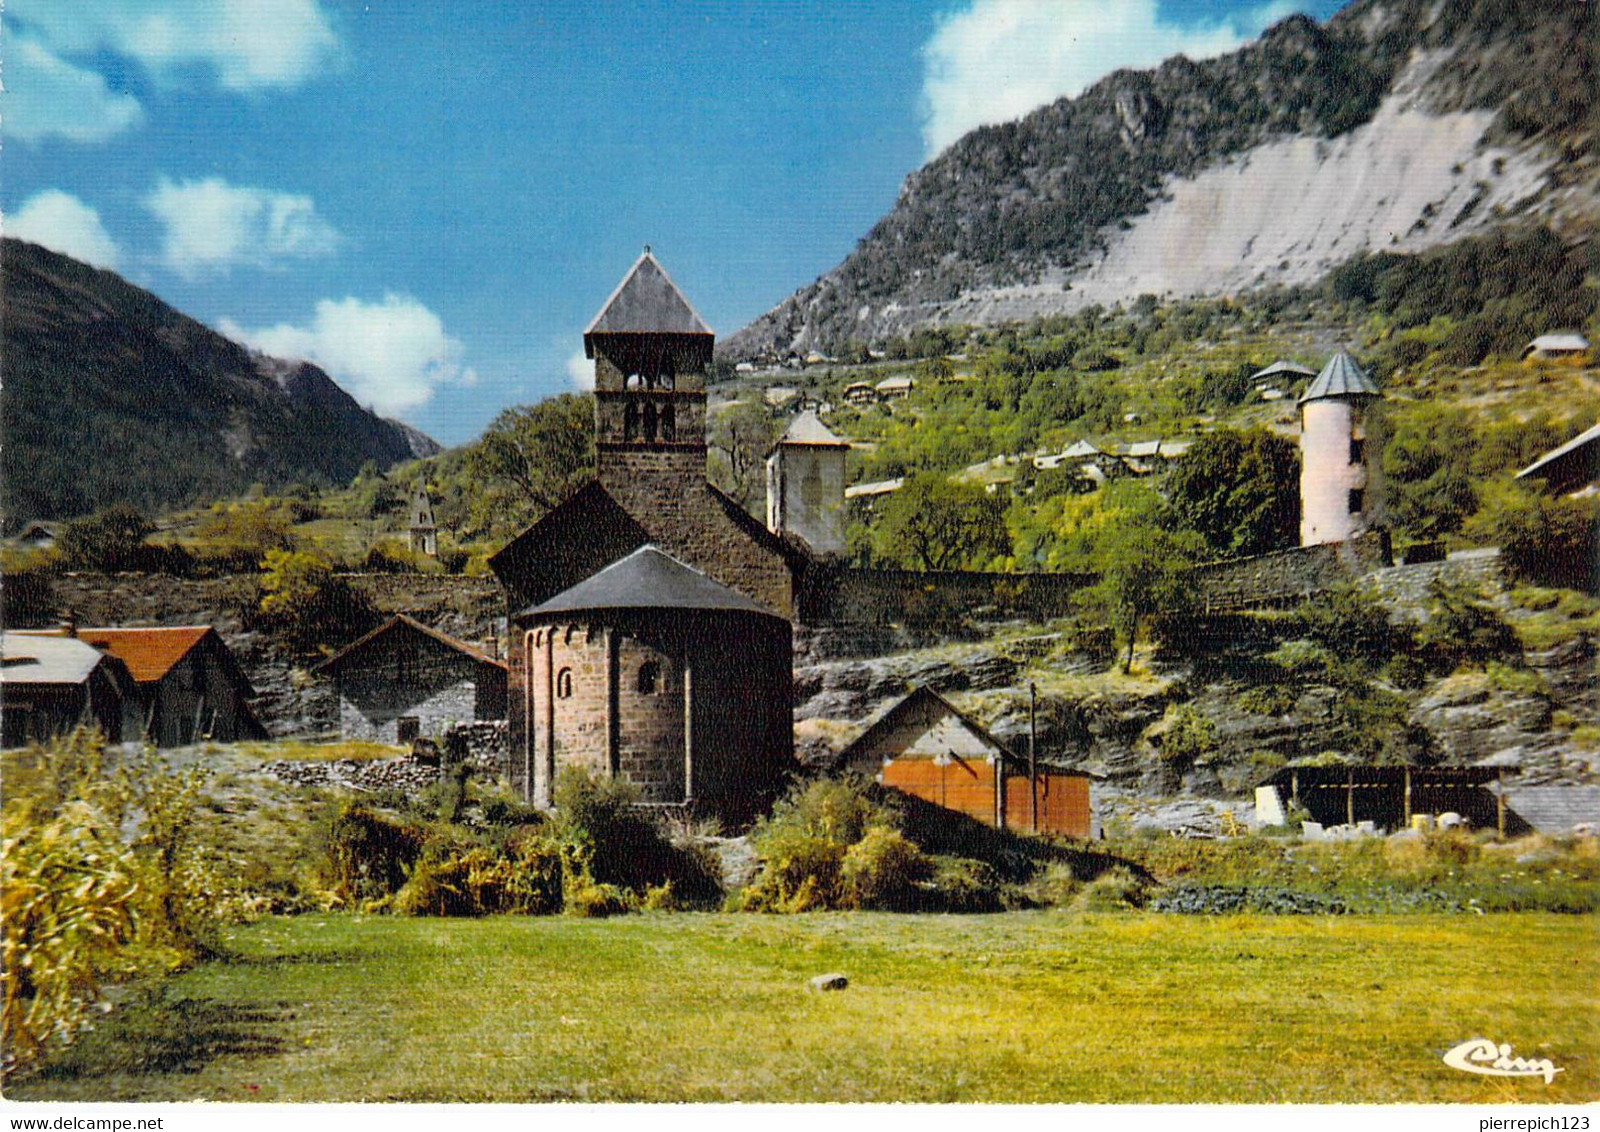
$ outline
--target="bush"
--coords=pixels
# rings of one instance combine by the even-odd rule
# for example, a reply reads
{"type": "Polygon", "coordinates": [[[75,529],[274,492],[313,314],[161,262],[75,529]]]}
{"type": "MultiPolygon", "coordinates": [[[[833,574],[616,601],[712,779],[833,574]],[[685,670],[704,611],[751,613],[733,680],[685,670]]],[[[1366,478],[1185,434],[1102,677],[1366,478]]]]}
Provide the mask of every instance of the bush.
{"type": "Polygon", "coordinates": [[[898,813],[871,798],[865,783],[857,778],[822,778],[798,785],[774,806],[772,814],[760,822],[750,835],[751,844],[763,862],[763,871],[743,895],[743,906],[751,910],[793,912],[842,906],[841,872],[846,852],[875,827],[898,831],[901,825],[898,813]]]}
{"type": "MultiPolygon", "coordinates": [[[[676,899],[686,906],[713,907],[722,897],[720,869],[712,855],[690,844],[674,844],[655,821],[637,809],[637,791],[622,779],[596,778],[569,766],[558,776],[553,795],[558,815],[556,834],[570,851],[567,857],[569,872],[581,873],[592,884],[637,893],[671,882],[676,899]]],[[[573,891],[569,884],[569,904],[573,891]]]]}
{"type": "Polygon", "coordinates": [[[427,837],[425,830],[388,819],[361,804],[348,804],[336,817],[327,833],[326,856],[330,887],[341,900],[352,903],[392,896],[405,885],[412,867],[421,856],[427,837]]]}
{"type": "Polygon", "coordinates": [[[62,563],[69,569],[111,572],[140,569],[145,548],[144,541],[154,528],[141,512],[129,504],[116,504],[87,517],[67,523],[62,529],[56,545],[62,563]]]}
{"type": "Polygon", "coordinates": [[[1217,732],[1213,722],[1189,705],[1183,705],[1172,712],[1167,728],[1161,736],[1159,751],[1161,759],[1176,765],[1188,766],[1208,755],[1217,748],[1217,732]]]}
{"type": "Polygon", "coordinates": [[[1371,596],[1351,585],[1340,585],[1329,589],[1305,601],[1295,612],[1304,637],[1341,659],[1358,659],[1368,662],[1385,662],[1394,650],[1406,646],[1405,633],[1391,625],[1387,610],[1371,596]]]}
{"type": "Polygon", "coordinates": [[[1105,911],[1115,911],[1144,907],[1147,895],[1145,882],[1126,867],[1116,866],[1095,877],[1084,889],[1076,901],[1076,910],[1092,912],[1105,911]]]}
{"type": "Polygon", "coordinates": [[[918,883],[929,879],[933,872],[930,862],[920,849],[896,830],[883,826],[872,826],[861,839],[847,849],[840,862],[838,875],[840,905],[855,908],[910,911],[918,904],[918,883]]]}
{"type": "MultiPolygon", "coordinates": [[[[920,906],[923,911],[958,914],[991,913],[1002,911],[1007,905],[1007,890],[995,869],[985,862],[967,858],[949,857],[932,857],[933,876],[918,887],[921,893],[920,906]]],[[[1028,902],[1025,896],[1012,892],[1011,898],[1025,906],[1028,902]]]]}

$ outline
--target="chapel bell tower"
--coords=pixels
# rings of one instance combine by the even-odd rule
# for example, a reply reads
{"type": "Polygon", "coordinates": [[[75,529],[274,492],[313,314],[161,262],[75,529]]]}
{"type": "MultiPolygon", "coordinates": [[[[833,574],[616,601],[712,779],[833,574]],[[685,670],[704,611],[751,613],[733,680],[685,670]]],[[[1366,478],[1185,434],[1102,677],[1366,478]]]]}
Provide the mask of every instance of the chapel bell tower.
{"type": "Polygon", "coordinates": [[[642,493],[670,497],[636,502],[670,504],[672,493],[694,489],[705,477],[706,371],[712,360],[714,335],[646,248],[584,333],[585,355],[595,361],[597,471],[600,484],[620,500],[642,493]]]}

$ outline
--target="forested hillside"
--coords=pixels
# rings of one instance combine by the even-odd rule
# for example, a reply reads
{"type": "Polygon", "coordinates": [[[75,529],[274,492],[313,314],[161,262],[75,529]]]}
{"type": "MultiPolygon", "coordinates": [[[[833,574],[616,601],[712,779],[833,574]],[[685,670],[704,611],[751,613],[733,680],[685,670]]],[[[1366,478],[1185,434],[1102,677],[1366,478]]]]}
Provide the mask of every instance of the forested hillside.
{"type": "Polygon", "coordinates": [[[296,483],[344,486],[369,460],[381,467],[439,451],[435,443],[415,429],[368,413],[317,367],[255,355],[117,276],[31,244],[7,238],[2,245],[6,291],[0,334],[5,344],[3,393],[0,398],[0,470],[4,478],[6,530],[14,530],[32,519],[65,519],[122,502],[149,513],[241,493],[255,482],[274,487],[296,483]]]}

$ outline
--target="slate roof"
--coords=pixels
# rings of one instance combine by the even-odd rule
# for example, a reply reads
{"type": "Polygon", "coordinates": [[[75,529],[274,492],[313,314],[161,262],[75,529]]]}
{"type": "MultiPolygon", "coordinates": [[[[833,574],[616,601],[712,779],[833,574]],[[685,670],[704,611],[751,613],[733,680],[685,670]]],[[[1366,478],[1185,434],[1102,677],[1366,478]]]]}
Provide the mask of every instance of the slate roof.
{"type": "Polygon", "coordinates": [[[85,641],[63,637],[6,632],[0,635],[0,683],[81,685],[105,658],[99,650],[85,641]]]}
{"type": "Polygon", "coordinates": [[[1508,807],[1540,833],[1555,835],[1570,833],[1577,825],[1600,827],[1600,787],[1579,785],[1525,786],[1508,786],[1505,793],[1508,807]]]}
{"type": "Polygon", "coordinates": [[[1255,381],[1266,379],[1282,374],[1288,374],[1304,377],[1315,377],[1316,371],[1311,368],[1292,361],[1279,360],[1251,375],[1250,380],[1255,381]]]}
{"type": "Polygon", "coordinates": [[[715,581],[650,544],[639,549],[551,599],[518,613],[517,619],[560,612],[606,609],[671,609],[746,612],[776,616],[753,600],[715,581]]]}
{"type": "Polygon", "coordinates": [[[712,332],[647,249],[638,259],[584,332],[586,356],[593,357],[591,336],[607,334],[675,334],[712,336],[712,332]]]}
{"type": "Polygon", "coordinates": [[[1547,479],[1557,491],[1569,490],[1600,477],[1600,423],[1571,440],[1550,451],[1516,474],[1516,478],[1537,477],[1547,479]]]}
{"type": "Polygon", "coordinates": [[[1347,352],[1339,351],[1328,362],[1299,399],[1300,404],[1319,399],[1341,397],[1370,396],[1380,396],[1380,391],[1368,376],[1347,352]]]}
{"type": "Polygon", "coordinates": [[[341,666],[348,660],[384,636],[402,630],[413,631],[440,643],[482,664],[506,670],[507,666],[505,662],[488,656],[472,646],[428,626],[404,614],[396,614],[383,624],[345,647],[315,667],[313,671],[330,671],[341,666]]]}
{"type": "Polygon", "coordinates": [[[807,410],[795,416],[780,439],[779,444],[790,444],[820,446],[849,447],[848,442],[842,440],[825,425],[813,410],[807,410]]]}

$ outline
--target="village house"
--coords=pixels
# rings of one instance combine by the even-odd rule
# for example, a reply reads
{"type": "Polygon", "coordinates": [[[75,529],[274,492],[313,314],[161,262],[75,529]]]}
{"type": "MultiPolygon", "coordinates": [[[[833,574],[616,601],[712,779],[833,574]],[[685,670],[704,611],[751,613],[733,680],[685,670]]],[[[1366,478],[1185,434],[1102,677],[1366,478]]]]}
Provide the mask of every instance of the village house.
{"type": "Polygon", "coordinates": [[[849,404],[859,406],[866,406],[874,404],[879,400],[878,394],[873,385],[867,382],[853,382],[845,386],[842,395],[845,401],[849,404]]]}
{"type": "Polygon", "coordinates": [[[1094,835],[1089,774],[1045,763],[1030,764],[942,696],[926,687],[919,687],[881,713],[860,736],[841,751],[834,766],[870,776],[883,785],[972,818],[993,828],[1052,834],[1087,839],[1094,835]]]}
{"type": "Polygon", "coordinates": [[[137,688],[131,706],[139,720],[138,729],[125,735],[129,740],[139,736],[163,749],[205,741],[228,742],[267,738],[267,732],[248,704],[257,695],[244,671],[220,635],[211,626],[113,627],[82,627],[70,624],[57,629],[24,631],[25,635],[74,637],[121,661],[137,688]]]}
{"type": "Polygon", "coordinates": [[[124,663],[81,640],[64,636],[0,632],[0,697],[4,700],[0,720],[0,744],[9,748],[62,735],[79,726],[97,727],[111,743],[137,739],[140,733],[141,716],[138,690],[124,663]]]}
{"type": "Polygon", "coordinates": [[[419,738],[440,735],[453,724],[505,719],[507,711],[507,664],[401,613],[318,665],[315,671],[333,680],[339,706],[340,736],[396,744],[407,744],[419,738]]]}
{"type": "Polygon", "coordinates": [[[1541,481],[1553,495],[1565,495],[1593,491],[1600,482],[1600,423],[1547,453],[1517,473],[1516,480],[1541,481]]]}

